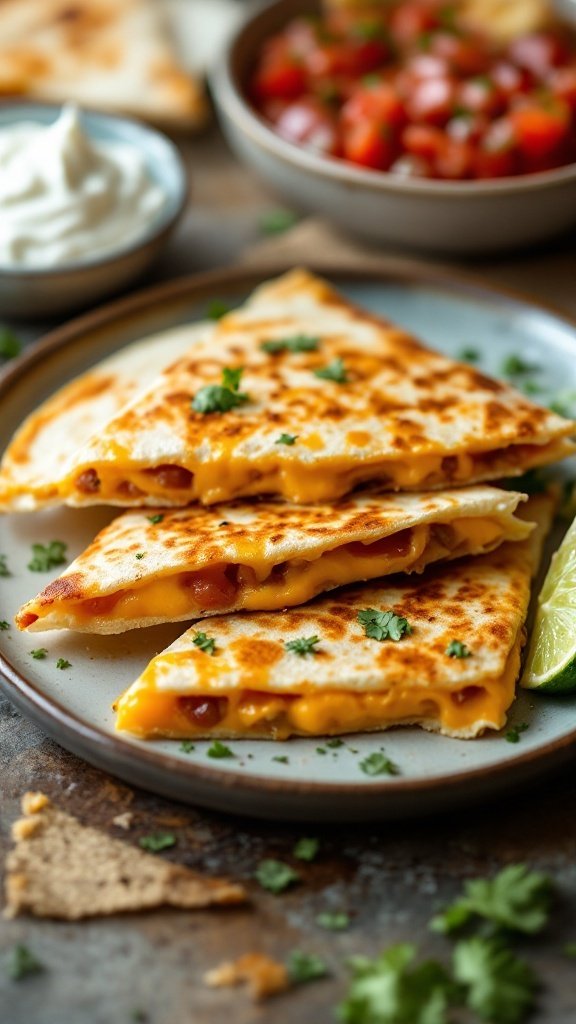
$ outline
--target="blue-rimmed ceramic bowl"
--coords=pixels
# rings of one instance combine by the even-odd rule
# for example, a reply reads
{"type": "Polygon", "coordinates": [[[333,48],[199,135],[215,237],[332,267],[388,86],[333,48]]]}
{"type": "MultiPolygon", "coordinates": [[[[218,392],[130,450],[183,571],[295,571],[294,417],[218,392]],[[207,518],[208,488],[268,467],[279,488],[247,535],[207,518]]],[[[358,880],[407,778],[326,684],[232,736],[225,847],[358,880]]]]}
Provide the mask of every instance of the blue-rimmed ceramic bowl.
{"type": "MultiPolygon", "coordinates": [[[[175,145],[161,133],[143,124],[115,115],[81,111],[82,126],[91,138],[100,142],[114,142],[132,146],[142,154],[149,176],[165,191],[166,201],[155,220],[144,228],[141,235],[127,244],[93,258],[83,258],[51,268],[25,268],[0,265],[0,316],[32,318],[70,312],[89,305],[103,296],[118,292],[141,273],[159,253],[181,217],[187,200],[188,186],[186,173],[182,159],[175,145]]],[[[47,125],[55,121],[61,111],[61,106],[21,101],[12,101],[0,104],[0,130],[24,121],[47,125]]]]}

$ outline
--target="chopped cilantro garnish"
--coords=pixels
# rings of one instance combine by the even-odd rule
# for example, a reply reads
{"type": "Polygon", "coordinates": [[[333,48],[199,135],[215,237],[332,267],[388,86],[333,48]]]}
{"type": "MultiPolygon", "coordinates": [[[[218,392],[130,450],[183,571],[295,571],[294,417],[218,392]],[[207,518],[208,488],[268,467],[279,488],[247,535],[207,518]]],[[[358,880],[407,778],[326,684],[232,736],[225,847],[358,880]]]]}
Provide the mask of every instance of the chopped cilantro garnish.
{"type": "Polygon", "coordinates": [[[315,954],[308,954],[299,950],[293,950],[289,955],[288,960],[286,964],[288,975],[292,983],[296,985],[308,983],[321,978],[327,976],[328,970],[323,960],[315,954]]]}
{"type": "Polygon", "coordinates": [[[276,235],[284,232],[295,225],[298,221],[298,215],[292,211],[284,209],[269,210],[260,218],[260,230],[267,235],[276,235]]]}
{"type": "Polygon", "coordinates": [[[333,912],[325,911],[317,915],[316,922],[318,925],[326,930],[335,931],[343,931],[350,925],[350,917],[346,912],[338,911],[333,912]]]}
{"type": "Polygon", "coordinates": [[[415,945],[406,943],[392,946],[373,960],[363,957],[354,957],[350,963],[353,973],[353,978],[345,998],[338,1008],[338,1019],[344,1024],[446,1024],[449,1005],[453,999],[454,986],[445,968],[439,962],[430,960],[412,967],[416,952],[415,945]]]}
{"type": "Polygon", "coordinates": [[[38,649],[34,649],[29,652],[34,659],[38,660],[42,660],[46,658],[48,651],[44,648],[40,648],[38,649]]]}
{"type": "Polygon", "coordinates": [[[262,342],[260,346],[262,350],[270,354],[276,354],[284,352],[298,353],[314,351],[318,350],[320,343],[320,339],[315,336],[301,334],[277,339],[273,339],[262,342]]]}
{"type": "Polygon", "coordinates": [[[566,418],[573,418],[576,413],[576,393],[572,391],[567,392],[565,391],[557,395],[549,404],[549,409],[559,415],[566,418]]]}
{"type": "Polygon", "coordinates": [[[72,664],[66,659],[62,658],[58,658],[56,665],[56,669],[64,670],[72,667],[72,664]]]}
{"type": "Polygon", "coordinates": [[[531,396],[537,395],[542,393],[544,389],[543,390],[542,386],[531,380],[527,380],[521,383],[521,389],[526,395],[531,396]]]}
{"type": "Polygon", "coordinates": [[[148,516],[147,517],[150,523],[154,525],[158,524],[164,520],[164,514],[159,513],[148,516]]]}
{"type": "Polygon", "coordinates": [[[283,755],[276,755],[278,756],[273,756],[272,760],[275,762],[283,764],[287,764],[289,763],[289,759],[287,756],[283,755]]]}
{"type": "Polygon", "coordinates": [[[22,343],[15,333],[10,329],[3,326],[0,330],[0,358],[7,361],[19,355],[22,349],[22,343]]]}
{"type": "Polygon", "coordinates": [[[290,446],[294,445],[297,439],[298,435],[291,435],[287,433],[281,433],[279,437],[276,439],[275,443],[290,446]]]}
{"type": "Polygon", "coordinates": [[[140,838],[139,843],[140,847],[149,852],[155,853],[175,846],[177,841],[173,833],[154,833],[140,838]]]}
{"type": "Polygon", "coordinates": [[[49,542],[46,546],[38,543],[32,545],[32,558],[27,567],[30,571],[41,572],[47,571],[66,562],[66,554],[67,544],[56,540],[49,542]]]}
{"type": "Polygon", "coordinates": [[[461,640],[453,640],[447,645],[445,652],[447,656],[451,658],[464,659],[472,656],[472,653],[466,645],[461,640]]]}
{"type": "Polygon", "coordinates": [[[285,643],[285,650],[295,654],[300,657],[304,657],[308,655],[314,655],[317,653],[316,649],[316,645],[320,643],[320,638],[314,634],[313,636],[306,638],[303,637],[292,640],[285,643]]]}
{"type": "Polygon", "coordinates": [[[297,841],[293,850],[293,856],[298,859],[309,862],[314,860],[319,850],[320,844],[319,840],[317,838],[309,837],[303,837],[297,841]]]}
{"type": "Polygon", "coordinates": [[[188,740],[183,740],[178,747],[180,751],[187,754],[193,752],[195,749],[195,745],[192,741],[188,740]]]}
{"type": "Polygon", "coordinates": [[[248,401],[250,396],[238,390],[243,371],[239,368],[223,368],[222,373],[222,385],[206,385],[199,390],[192,400],[191,405],[194,411],[204,414],[211,414],[217,412],[226,412],[248,401]]]}
{"type": "Polygon", "coordinates": [[[233,751],[219,740],[214,740],[210,747],[207,749],[207,756],[213,759],[223,759],[236,757],[233,751]]]}
{"type": "Polygon", "coordinates": [[[136,559],[141,560],[144,558],[144,552],[139,552],[135,554],[136,559]]]}
{"type": "Polygon", "coordinates": [[[255,873],[255,878],[263,888],[275,894],[279,894],[288,888],[290,885],[299,881],[299,874],[289,865],[277,860],[271,858],[262,860],[259,864],[255,873]]]}
{"type": "Polygon", "coordinates": [[[379,611],[372,608],[368,608],[358,612],[358,621],[364,628],[366,637],[380,641],[391,640],[396,642],[400,641],[403,637],[411,634],[413,630],[407,619],[396,614],[393,610],[379,611]]]}
{"type": "Polygon", "coordinates": [[[8,577],[12,575],[8,567],[7,562],[7,556],[3,554],[0,554],[0,577],[8,577]]]}
{"type": "Polygon", "coordinates": [[[327,751],[325,747],[318,746],[316,749],[316,753],[320,755],[326,755],[327,751]]]}
{"type": "Polygon", "coordinates": [[[45,970],[44,966],[30,950],[24,944],[18,944],[11,950],[6,963],[6,973],[12,980],[19,981],[24,979],[29,976],[43,972],[45,970]]]}
{"type": "Polygon", "coordinates": [[[324,367],[313,371],[316,377],[338,383],[344,383],[348,382],[348,376],[343,362],[341,358],[337,357],[324,367]]]}
{"type": "Polygon", "coordinates": [[[552,892],[550,878],[538,872],[531,872],[524,864],[514,864],[505,868],[492,879],[469,879],[464,886],[464,894],[431,922],[432,930],[443,933],[452,933],[476,917],[485,919],[496,925],[510,930],[532,935],[542,930],[548,919],[552,892]]]}
{"type": "Polygon", "coordinates": [[[216,642],[214,638],[210,637],[205,632],[195,632],[192,643],[202,651],[214,656],[216,649],[216,642]]]}
{"type": "Polygon", "coordinates": [[[513,354],[505,358],[502,364],[501,369],[502,374],[508,377],[512,377],[528,375],[539,371],[540,367],[534,364],[527,363],[523,358],[513,354]]]}
{"type": "Polygon", "coordinates": [[[360,762],[360,768],[363,773],[370,776],[389,775],[399,775],[400,771],[397,765],[381,752],[375,752],[370,755],[360,762]]]}
{"type": "Polygon", "coordinates": [[[517,744],[520,740],[521,734],[526,731],[529,727],[527,723],[523,723],[510,727],[505,734],[506,741],[510,743],[517,744]]]}
{"type": "Polygon", "coordinates": [[[457,358],[461,360],[466,362],[475,363],[480,360],[480,354],[478,350],[471,348],[463,348],[458,354],[457,358]]]}
{"type": "Polygon", "coordinates": [[[466,990],[466,1005],[483,1020],[496,1024],[521,1024],[532,1007],[537,984],[535,975],[530,966],[521,960],[498,938],[490,938],[477,936],[460,942],[455,947],[453,961],[455,978],[466,990]]]}
{"type": "Polygon", "coordinates": [[[10,624],[8,621],[4,620],[0,620],[0,631],[5,631],[9,629],[10,628],[10,624]]]}
{"type": "Polygon", "coordinates": [[[344,741],[338,737],[335,737],[325,742],[328,748],[335,749],[342,747],[344,745],[344,741]]]}
{"type": "Polygon", "coordinates": [[[206,311],[206,315],[209,319],[218,320],[228,313],[231,309],[230,305],[219,299],[214,299],[209,304],[206,311]]]}

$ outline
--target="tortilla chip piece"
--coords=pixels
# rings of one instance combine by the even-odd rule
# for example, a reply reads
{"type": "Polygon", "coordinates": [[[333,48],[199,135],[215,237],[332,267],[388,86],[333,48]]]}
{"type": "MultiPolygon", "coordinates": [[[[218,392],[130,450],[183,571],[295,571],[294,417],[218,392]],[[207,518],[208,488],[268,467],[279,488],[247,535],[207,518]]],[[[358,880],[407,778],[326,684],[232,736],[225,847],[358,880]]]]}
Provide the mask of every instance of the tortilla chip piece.
{"type": "Polygon", "coordinates": [[[73,817],[54,807],[43,793],[26,793],[21,801],[25,817],[16,821],[13,827],[14,846],[6,859],[6,915],[12,917],[24,914],[66,920],[73,920],[166,906],[190,909],[242,903],[247,899],[243,886],[224,879],[208,878],[181,866],[172,864],[110,837],[96,829],[82,825],[73,817]]]}
{"type": "Polygon", "coordinates": [[[204,979],[206,985],[215,988],[233,986],[245,983],[248,987],[250,995],[254,1001],[262,1001],[287,990],[290,986],[290,982],[287,969],[284,964],[278,962],[264,954],[255,952],[242,955],[234,961],[222,963],[205,974],[204,979]]]}

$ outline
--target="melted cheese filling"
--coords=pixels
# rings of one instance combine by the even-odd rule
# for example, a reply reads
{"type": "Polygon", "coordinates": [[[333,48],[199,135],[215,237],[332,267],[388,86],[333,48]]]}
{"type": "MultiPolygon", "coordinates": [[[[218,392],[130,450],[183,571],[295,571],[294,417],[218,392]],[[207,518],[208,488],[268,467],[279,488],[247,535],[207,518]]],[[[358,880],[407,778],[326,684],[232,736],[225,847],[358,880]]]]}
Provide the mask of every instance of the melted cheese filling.
{"type": "Polygon", "coordinates": [[[122,505],[141,504],[144,495],[150,504],[183,506],[196,501],[206,504],[228,501],[240,496],[276,494],[293,503],[316,503],[335,500],[359,485],[376,480],[393,490],[417,490],[440,486],[447,483],[458,484],[522,472],[566,454],[566,442],[561,439],[550,444],[538,445],[518,444],[492,451],[414,456],[400,460],[327,458],[307,463],[291,458],[268,454],[253,460],[236,457],[232,441],[229,446],[221,444],[217,459],[183,466],[168,464],[145,469],[128,465],[126,453],[119,448],[113,460],[85,467],[65,480],[62,486],[62,497],[76,503],[99,501],[122,505]]]}
{"type": "Polygon", "coordinates": [[[366,731],[378,731],[393,725],[417,723],[432,726],[447,734],[464,737],[477,735],[486,728],[500,729],[505,723],[507,710],[514,698],[516,680],[519,674],[522,633],[520,633],[507,661],[503,675],[473,684],[448,686],[400,682],[381,692],[352,692],[340,689],[322,692],[309,691],[287,695],[260,690],[241,689],[224,695],[211,695],[208,687],[206,693],[184,696],[158,691],[154,685],[154,662],[149,667],[141,682],[134,684],[120,699],[117,705],[117,729],[144,738],[165,737],[181,739],[220,737],[261,738],[283,740],[292,735],[323,736],[366,731]]]}
{"type": "MultiPolygon", "coordinates": [[[[273,610],[304,604],[318,594],[343,585],[399,572],[420,571],[427,565],[440,559],[491,550],[502,541],[506,528],[504,521],[488,517],[467,517],[450,522],[416,526],[371,543],[356,542],[323,552],[314,561],[292,560],[274,566],[266,561],[247,566],[212,566],[196,572],[183,572],[146,581],[136,587],[84,600],[76,604],[64,602],[70,608],[76,623],[96,625],[100,621],[109,627],[111,622],[177,621],[192,618],[200,612],[231,610],[273,610]]],[[[19,622],[22,629],[38,620],[25,612],[19,622]]],[[[46,616],[51,613],[52,604],[37,609],[46,616]]]]}

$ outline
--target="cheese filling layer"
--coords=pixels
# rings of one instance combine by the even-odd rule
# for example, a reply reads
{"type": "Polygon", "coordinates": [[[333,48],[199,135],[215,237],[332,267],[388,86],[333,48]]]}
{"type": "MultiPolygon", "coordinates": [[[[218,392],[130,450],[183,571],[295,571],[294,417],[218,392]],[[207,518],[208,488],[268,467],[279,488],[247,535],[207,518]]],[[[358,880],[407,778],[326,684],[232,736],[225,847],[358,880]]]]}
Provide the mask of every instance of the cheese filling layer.
{"type": "Polygon", "coordinates": [[[543,445],[515,444],[497,450],[447,454],[431,454],[400,459],[377,459],[327,458],[306,462],[288,457],[280,459],[274,454],[252,460],[237,457],[222,445],[217,458],[187,466],[168,464],[147,468],[129,465],[122,450],[113,461],[87,466],[71,475],[62,485],[62,498],[74,504],[101,502],[124,505],[141,504],[144,498],[150,504],[183,506],[196,501],[206,504],[228,501],[240,496],[270,494],[279,495],[294,503],[313,503],[336,500],[360,484],[376,481],[392,490],[423,490],[449,484],[461,484],[520,473],[566,455],[570,449],[569,443],[562,439],[543,445]]]}
{"type": "Polygon", "coordinates": [[[282,740],[294,735],[307,736],[322,736],[365,731],[378,731],[394,725],[417,723],[457,737],[473,737],[488,728],[499,729],[505,724],[507,711],[514,698],[516,680],[519,674],[522,634],[521,630],[500,677],[480,680],[473,684],[445,687],[416,682],[394,684],[384,691],[356,692],[342,689],[314,692],[309,686],[300,693],[284,694],[242,688],[226,694],[195,693],[191,695],[173,694],[155,689],[153,662],[141,680],[126,691],[117,704],[117,729],[144,738],[166,737],[180,739],[207,738],[260,738],[282,740]]]}
{"type": "MultiPolygon", "coordinates": [[[[492,550],[511,532],[512,518],[464,517],[447,523],[425,524],[404,530],[372,543],[353,542],[322,553],[313,561],[294,559],[275,565],[263,561],[261,565],[215,565],[202,569],[157,577],[130,588],[76,602],[62,601],[69,613],[67,625],[81,627],[89,623],[94,630],[100,622],[103,630],[113,633],[112,624],[185,620],[205,611],[244,610],[272,610],[304,604],[318,594],[351,583],[400,572],[417,572],[435,561],[492,550]]],[[[40,616],[33,610],[23,611],[16,620],[20,628],[41,627],[51,612],[52,604],[39,606],[40,616]]]]}

